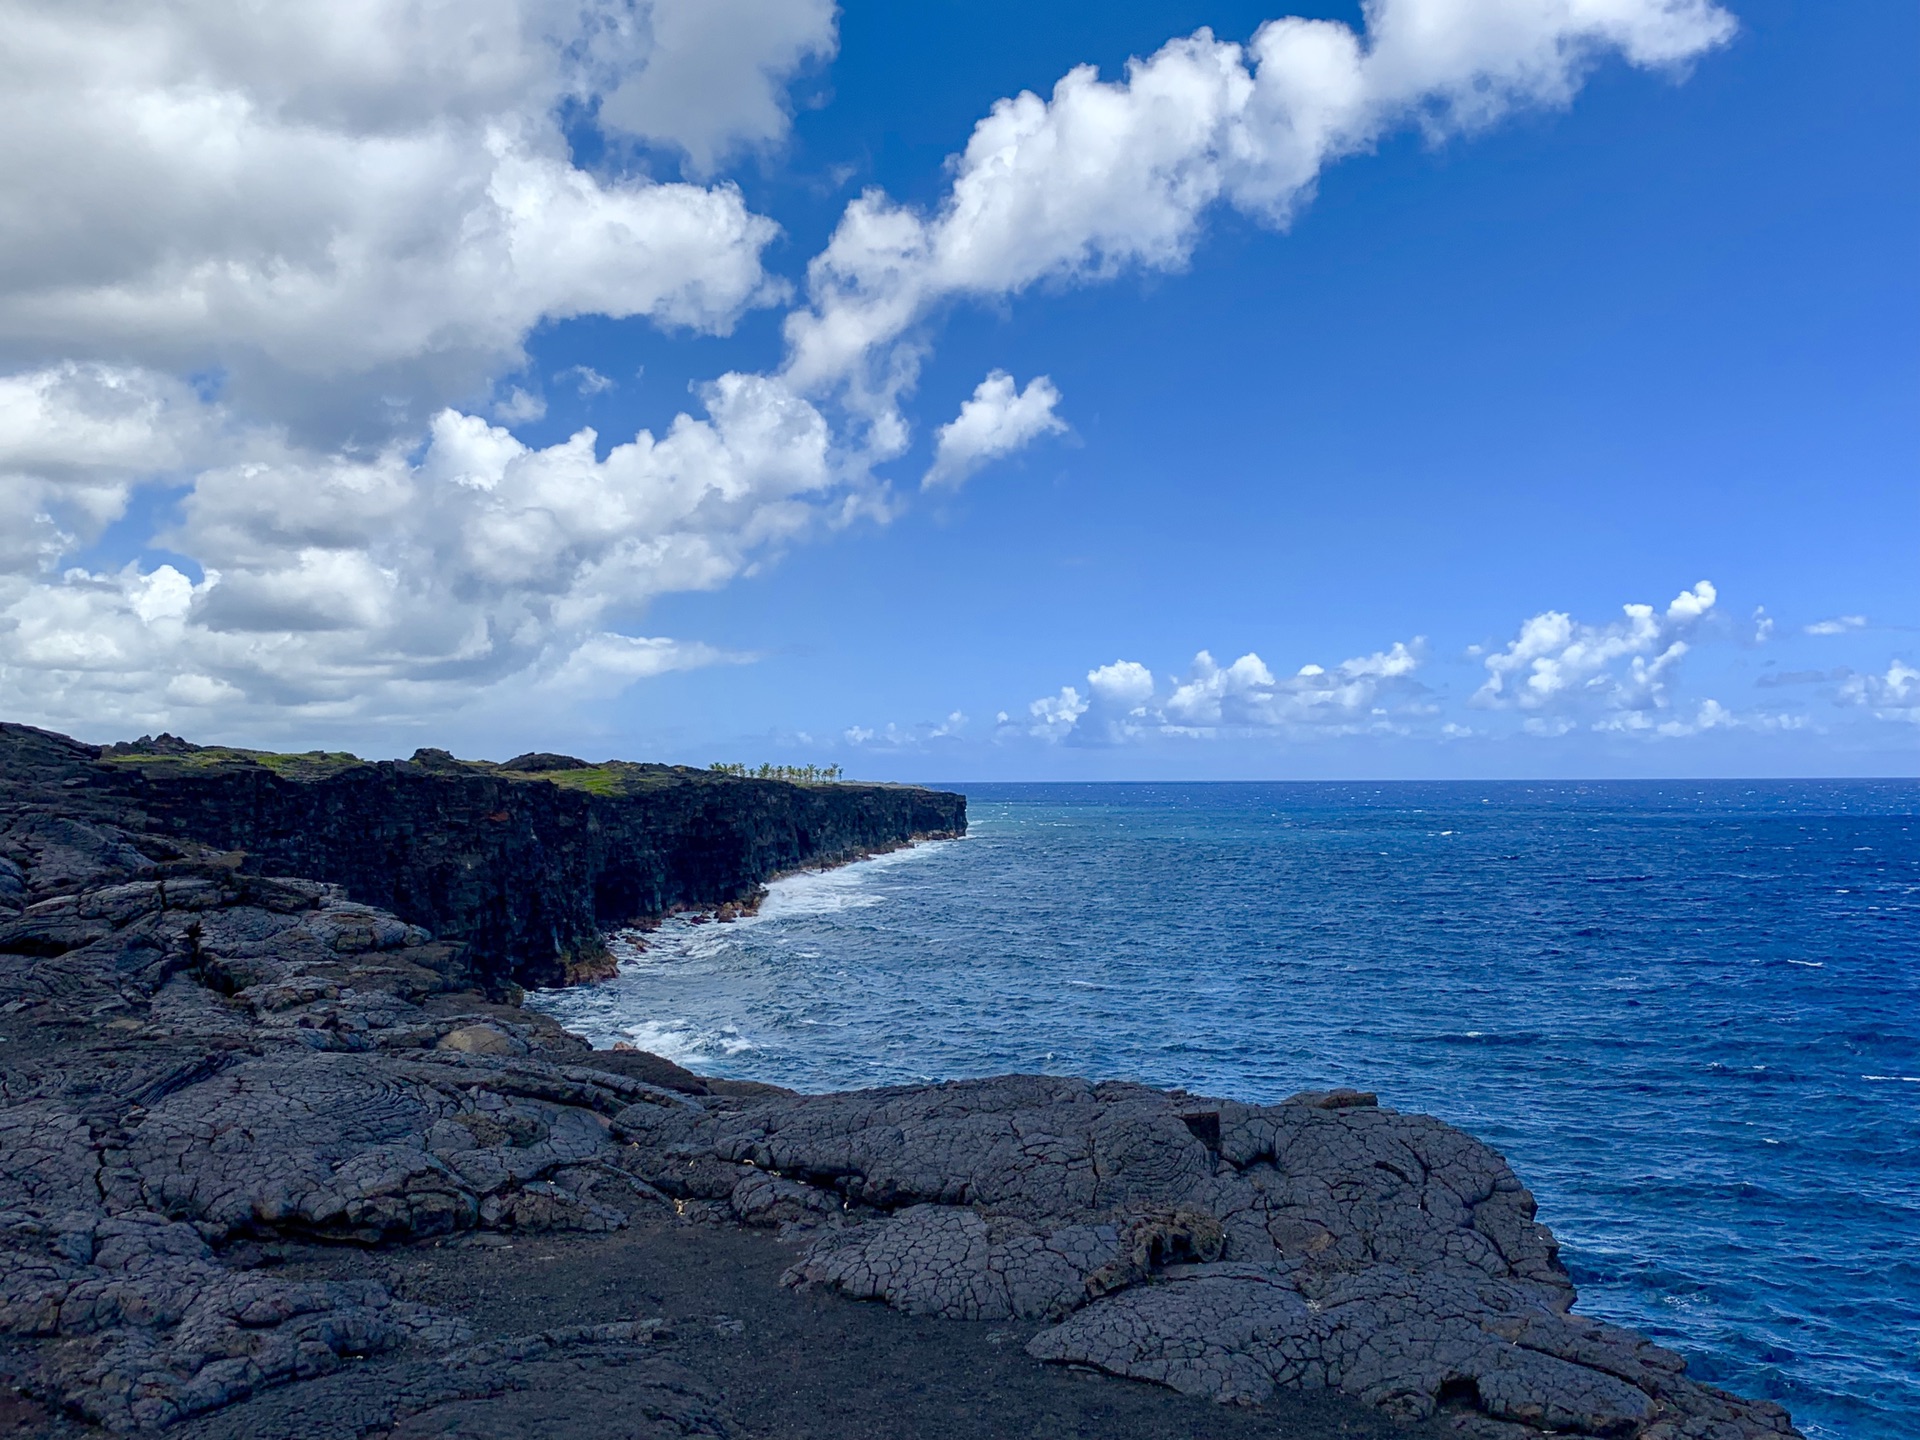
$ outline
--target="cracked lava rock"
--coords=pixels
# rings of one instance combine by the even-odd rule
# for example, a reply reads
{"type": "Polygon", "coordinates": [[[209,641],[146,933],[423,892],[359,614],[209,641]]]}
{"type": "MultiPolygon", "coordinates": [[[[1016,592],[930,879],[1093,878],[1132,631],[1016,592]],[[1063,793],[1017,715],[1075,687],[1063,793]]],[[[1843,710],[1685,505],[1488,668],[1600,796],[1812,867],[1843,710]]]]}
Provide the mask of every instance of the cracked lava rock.
{"type": "MultiPolygon", "coordinates": [[[[184,1436],[756,1435],[658,1316],[485,1334],[459,1309],[410,1297],[357,1262],[370,1253],[547,1236],[606,1246],[653,1226],[763,1231],[788,1245],[787,1295],[871,1300],[911,1316],[1012,1325],[1032,1358],[1257,1409],[1296,1392],[1337,1392],[1393,1420],[1498,1440],[1565,1434],[1659,1440],[1747,1440],[1796,1434],[1783,1410],[1690,1380],[1681,1358],[1635,1334],[1585,1318],[1530,1194],[1500,1156],[1464,1132],[1342,1090],[1261,1107],[1126,1084],[1028,1076],[827,1095],[700,1079],[654,1056],[595,1051],[548,1020],[473,992],[460,948],[318,881],[245,875],[230,856],[146,829],[126,802],[67,785],[87,748],[7,726],[0,804],[0,1327],[10,1380],[55,1423],[184,1436]],[[275,1266],[288,1248],[341,1261],[275,1266]]],[[[767,1283],[766,1305],[796,1303],[767,1283]]]]}

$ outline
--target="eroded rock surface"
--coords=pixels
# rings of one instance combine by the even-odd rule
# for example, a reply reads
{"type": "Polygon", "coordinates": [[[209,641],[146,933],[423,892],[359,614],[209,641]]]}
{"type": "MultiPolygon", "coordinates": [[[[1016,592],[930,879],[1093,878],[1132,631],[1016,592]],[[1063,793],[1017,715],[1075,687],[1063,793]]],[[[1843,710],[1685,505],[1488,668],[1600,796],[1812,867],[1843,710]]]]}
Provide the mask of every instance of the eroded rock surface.
{"type": "Polygon", "coordinates": [[[0,1333],[31,1349],[29,1390],[112,1431],[208,1436],[736,1435],[723,1401],[662,1353],[649,1320],[482,1341],[461,1316],[408,1301],[377,1280],[291,1280],[265,1262],[291,1238],[371,1247],[470,1235],[616,1231],[641,1214],[778,1229],[801,1249],[786,1280],[927,1315],[1044,1322],[1029,1353],[1226,1401],[1259,1402],[1288,1387],[1342,1391],[1403,1418],[1444,1416],[1467,1433],[1518,1440],[1551,1432],[1661,1440],[1744,1440],[1793,1433],[1783,1412],[1696,1384],[1671,1352],[1571,1313],[1575,1294],[1530,1196],[1500,1157],[1461,1131],[1339,1091],[1263,1108],[1122,1084],[1029,1076],[815,1097],[699,1080],[653,1057],[596,1052],[546,1019],[459,989],[469,971],[459,949],[321,882],[248,876],[232,857],[139,828],[138,815],[76,800],[24,761],[0,781],[0,1333]]]}
{"type": "Polygon", "coordinates": [[[349,755],[276,756],[198,746],[167,736],[87,753],[76,778],[143,811],[152,831],[244,854],[247,870],[336,881],[353,897],[462,941],[475,978],[496,994],[509,984],[550,985],[612,973],[603,934],[686,907],[738,911],[776,874],[899,846],[919,837],[965,833],[965,801],[961,795],[898,785],[802,784],[657,765],[591,764],[567,756],[531,752],[498,765],[460,760],[441,750],[421,750],[409,761],[362,762],[349,755]]]}
{"type": "Polygon", "coordinates": [[[615,1133],[635,1143],[648,1182],[687,1201],[721,1202],[751,1220],[750,1183],[810,1189],[841,1202],[788,1280],[952,1318],[1054,1317],[1028,1348],[1039,1359],[1084,1365],[1227,1401],[1262,1402],[1279,1387],[1335,1388],[1409,1419],[1457,1409],[1470,1429],[1661,1437],[1740,1437],[1791,1433],[1784,1411],[1728,1397],[1686,1378],[1682,1359],[1630,1333],[1570,1314],[1574,1291],[1528,1193],[1497,1154],[1441,1121],[1379,1109],[1368,1097],[1313,1094],[1279,1106],[1255,1107],[1120,1084],[1017,1077],[933,1087],[682,1108],[637,1105],[615,1117],[615,1133]]]}

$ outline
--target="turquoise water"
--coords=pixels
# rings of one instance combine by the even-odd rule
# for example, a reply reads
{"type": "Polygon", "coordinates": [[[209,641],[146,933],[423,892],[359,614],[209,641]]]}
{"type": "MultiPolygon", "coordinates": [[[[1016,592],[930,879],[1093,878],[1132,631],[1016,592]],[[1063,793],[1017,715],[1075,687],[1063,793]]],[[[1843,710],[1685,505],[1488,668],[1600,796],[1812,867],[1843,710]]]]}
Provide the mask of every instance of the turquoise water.
{"type": "Polygon", "coordinates": [[[607,985],[535,999],[604,1045],[625,1037],[699,1069],[819,1089],[1020,1071],[1119,1076],[1260,1101],[1337,1083],[1379,1090],[1383,1104],[1442,1115],[1501,1148],[1539,1197],[1590,1312],[1631,1325],[1686,1353],[1702,1378],[1786,1404],[1809,1435],[1837,1440],[1914,1440],[1920,1421],[1920,783],[1812,783],[967,786],[973,835],[779,885],[757,919],[732,925],[669,923],[607,985]]]}

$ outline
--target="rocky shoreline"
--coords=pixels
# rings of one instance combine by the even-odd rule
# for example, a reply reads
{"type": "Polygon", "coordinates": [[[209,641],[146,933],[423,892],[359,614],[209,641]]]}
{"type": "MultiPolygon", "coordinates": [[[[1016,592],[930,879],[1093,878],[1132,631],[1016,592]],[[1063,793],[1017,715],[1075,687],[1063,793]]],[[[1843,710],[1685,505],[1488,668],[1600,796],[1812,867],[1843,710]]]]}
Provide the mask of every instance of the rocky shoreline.
{"type": "MultiPolygon", "coordinates": [[[[827,1096],[697,1077],[651,1054],[600,1051],[514,1003],[511,969],[322,875],[259,874],[239,847],[187,834],[148,761],[131,787],[85,746],[6,726],[0,744],[0,1362],[16,1393],[0,1431],[254,1437],[979,1435],[1027,1434],[1385,1436],[1406,1430],[1522,1440],[1553,1434],[1715,1440],[1795,1435],[1783,1410],[1699,1385],[1670,1351],[1573,1313],[1574,1290],[1525,1188],[1499,1156],[1460,1130],[1341,1091],[1261,1107],[1132,1085],[1028,1076],[827,1096]]],[[[398,801],[418,823],[417,777],[398,770],[332,793],[398,801]]],[[[472,831],[480,874],[503,853],[486,810],[437,839],[445,857],[472,831]]],[[[260,795],[260,838],[288,813],[278,788],[255,777],[224,783],[260,795]]],[[[595,842],[576,841],[547,872],[573,885],[595,842]]],[[[926,800],[874,800],[896,827],[926,800]]],[[[460,773],[457,787],[527,785],[525,780],[460,773]]],[[[732,878],[771,841],[709,868],[732,878]]],[[[583,833],[614,812],[579,808],[583,833]]]]}
{"type": "Polygon", "coordinates": [[[797,869],[840,863],[921,839],[965,833],[965,797],[907,786],[849,783],[798,784],[659,765],[590,762],[546,752],[522,755],[497,766],[423,748],[409,761],[368,762],[340,754],[281,755],[198,746],[165,736],[93,750],[53,736],[31,743],[39,767],[69,771],[62,784],[127,808],[147,831],[242,855],[246,871],[339,883],[354,900],[388,910],[460,946],[469,980],[497,997],[510,987],[567,984],[610,972],[603,937],[608,931],[684,909],[709,911],[751,903],[770,879],[797,869]]]}

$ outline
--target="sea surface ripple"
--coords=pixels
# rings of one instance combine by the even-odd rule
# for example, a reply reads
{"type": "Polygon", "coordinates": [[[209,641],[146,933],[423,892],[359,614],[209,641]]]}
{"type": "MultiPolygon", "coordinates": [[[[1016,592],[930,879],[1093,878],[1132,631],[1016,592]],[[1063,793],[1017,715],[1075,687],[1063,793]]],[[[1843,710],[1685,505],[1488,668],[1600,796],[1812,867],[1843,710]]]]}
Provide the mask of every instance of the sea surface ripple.
{"type": "Polygon", "coordinates": [[[626,957],[618,980],[532,1000],[603,1045],[624,1038],[701,1070],[818,1090],[1021,1071],[1120,1077],[1263,1102],[1338,1083],[1378,1090],[1385,1105],[1437,1114],[1499,1147],[1538,1196],[1590,1313],[1637,1328],[1684,1352],[1701,1379],[1784,1403],[1818,1440],[1914,1440],[1920,1421],[1920,782],[968,785],[972,836],[778,884],[757,918],[727,925],[672,921],[626,957]]]}

